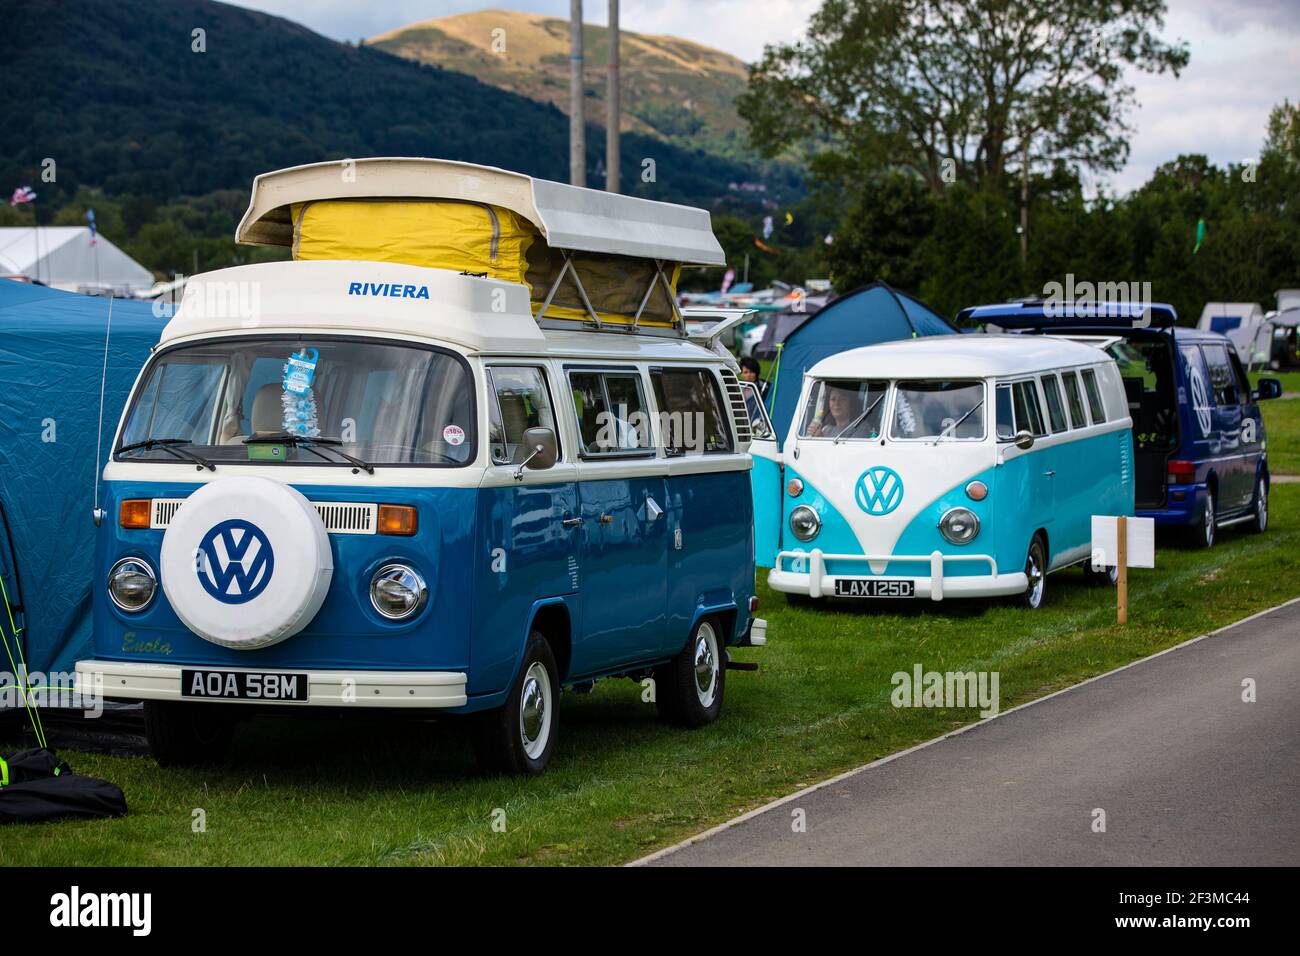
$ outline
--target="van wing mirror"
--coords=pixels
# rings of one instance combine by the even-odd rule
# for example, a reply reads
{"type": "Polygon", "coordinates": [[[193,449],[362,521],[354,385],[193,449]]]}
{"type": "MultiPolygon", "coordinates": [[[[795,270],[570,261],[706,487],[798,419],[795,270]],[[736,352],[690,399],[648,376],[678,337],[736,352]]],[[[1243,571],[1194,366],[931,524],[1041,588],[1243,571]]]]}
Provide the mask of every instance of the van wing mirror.
{"type": "Polygon", "coordinates": [[[1035,443],[1035,439],[1032,433],[1027,430],[1021,430],[1015,434],[1014,440],[1014,444],[1022,450],[1026,450],[1032,448],[1035,443]]]}
{"type": "Polygon", "coordinates": [[[1283,387],[1280,379],[1269,377],[1261,377],[1258,381],[1257,386],[1254,392],[1253,396],[1255,400],[1265,400],[1279,398],[1283,393],[1283,387]]]}
{"type": "Polygon", "coordinates": [[[522,480],[524,469],[544,470],[553,467],[558,459],[558,446],[556,436],[553,430],[543,427],[532,427],[524,431],[523,444],[529,449],[529,454],[518,467],[515,473],[515,480],[522,480]]]}

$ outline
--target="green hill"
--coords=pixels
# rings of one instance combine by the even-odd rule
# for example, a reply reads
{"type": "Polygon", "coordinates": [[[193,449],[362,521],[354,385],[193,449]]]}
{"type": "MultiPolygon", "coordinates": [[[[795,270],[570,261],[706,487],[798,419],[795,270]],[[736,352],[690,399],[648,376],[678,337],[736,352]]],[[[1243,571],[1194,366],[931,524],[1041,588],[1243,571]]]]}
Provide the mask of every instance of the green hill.
{"type": "MultiPolygon", "coordinates": [[[[83,187],[100,188],[109,197],[138,196],[161,202],[226,189],[247,189],[255,173],[296,164],[364,155],[422,155],[491,164],[557,180],[567,179],[567,120],[554,106],[483,83],[468,75],[396,57],[376,48],[335,42],[285,19],[205,0],[9,0],[0,39],[9,114],[0,131],[0,188],[33,184],[47,210],[83,187]],[[41,180],[42,160],[56,160],[56,182],[41,180]]],[[[623,138],[624,189],[652,198],[710,206],[735,195],[728,183],[758,178],[755,167],[634,132],[623,138]],[[644,183],[635,177],[646,157],[655,159],[657,182],[644,183]]],[[[589,169],[594,170],[603,151],[603,135],[594,127],[589,133],[589,169]]],[[[797,188],[790,173],[783,188],[797,188]]]]}

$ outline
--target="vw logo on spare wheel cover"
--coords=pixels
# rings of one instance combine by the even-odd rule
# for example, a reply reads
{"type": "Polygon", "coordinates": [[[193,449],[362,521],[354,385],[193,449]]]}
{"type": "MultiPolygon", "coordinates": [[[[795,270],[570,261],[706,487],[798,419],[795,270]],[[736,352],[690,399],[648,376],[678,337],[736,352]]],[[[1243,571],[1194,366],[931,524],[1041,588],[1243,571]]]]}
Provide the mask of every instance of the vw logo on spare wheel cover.
{"type": "Polygon", "coordinates": [[[893,469],[882,466],[875,466],[864,472],[857,481],[855,489],[855,497],[860,508],[868,515],[877,516],[887,515],[896,509],[902,502],[904,490],[901,478],[893,469]]]}
{"type": "Polygon", "coordinates": [[[204,590],[217,600],[227,604],[243,604],[256,598],[267,588],[274,570],[274,555],[266,533],[245,519],[231,519],[219,523],[209,530],[199,544],[195,571],[204,590]]]}

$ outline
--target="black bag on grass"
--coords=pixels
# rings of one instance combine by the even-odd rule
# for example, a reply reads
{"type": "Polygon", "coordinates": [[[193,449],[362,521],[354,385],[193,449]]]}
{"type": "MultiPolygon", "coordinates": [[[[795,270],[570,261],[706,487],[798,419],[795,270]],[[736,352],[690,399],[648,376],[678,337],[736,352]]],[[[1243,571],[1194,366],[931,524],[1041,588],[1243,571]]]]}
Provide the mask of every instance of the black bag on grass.
{"type": "Polygon", "coordinates": [[[76,774],[50,750],[42,748],[21,751],[7,758],[0,758],[0,823],[37,822],[68,818],[99,818],[125,815],[127,808],[123,792],[116,786],[106,781],[76,774]]]}

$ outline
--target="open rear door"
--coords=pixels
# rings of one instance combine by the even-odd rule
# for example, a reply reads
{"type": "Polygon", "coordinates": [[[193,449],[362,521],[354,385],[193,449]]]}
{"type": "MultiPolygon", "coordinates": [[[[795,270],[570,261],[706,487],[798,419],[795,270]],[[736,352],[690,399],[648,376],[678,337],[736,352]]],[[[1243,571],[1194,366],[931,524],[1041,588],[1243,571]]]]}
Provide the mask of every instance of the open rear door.
{"type": "Polygon", "coordinates": [[[772,567],[780,547],[782,520],[782,480],[783,462],[775,431],[755,385],[747,382],[741,385],[750,417],[753,436],[749,451],[753,459],[751,482],[755,528],[755,562],[758,567],[772,567]]]}

